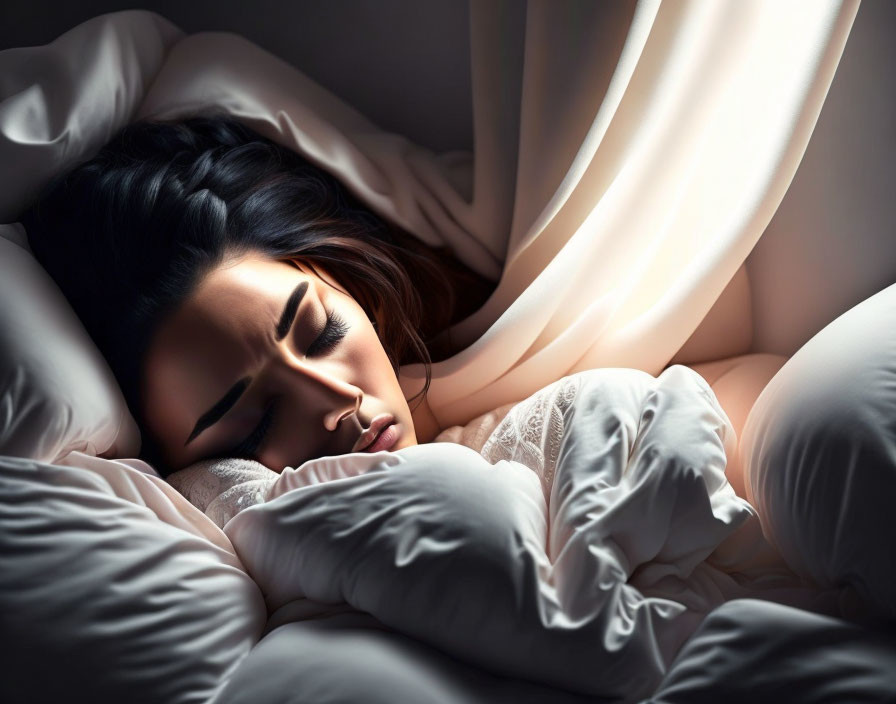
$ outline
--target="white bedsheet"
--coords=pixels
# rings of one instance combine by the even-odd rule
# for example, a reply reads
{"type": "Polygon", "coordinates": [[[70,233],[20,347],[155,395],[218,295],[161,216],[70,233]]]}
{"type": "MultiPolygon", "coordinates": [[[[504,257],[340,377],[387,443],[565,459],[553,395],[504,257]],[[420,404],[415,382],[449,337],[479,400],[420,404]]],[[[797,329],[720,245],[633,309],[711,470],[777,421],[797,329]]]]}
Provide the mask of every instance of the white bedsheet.
{"type": "MultiPolygon", "coordinates": [[[[654,692],[678,651],[709,611],[728,599],[754,594],[792,603],[810,604],[816,593],[770,557],[753,508],[735,494],[725,478],[726,449],[734,448],[733,428],[703,378],[686,367],[673,366],[656,378],[635,369],[594,369],[559,380],[528,401],[560,411],[553,420],[560,432],[550,472],[518,462],[527,443],[491,443],[505,455],[494,464],[472,449],[452,443],[422,445],[391,453],[322,458],[283,472],[267,493],[266,501],[242,510],[224,528],[249,573],[262,589],[269,611],[294,608],[302,619],[347,607],[367,612],[391,628],[495,674],[523,678],[584,694],[637,700],[654,692]]],[[[501,424],[505,429],[527,416],[525,402],[501,424]]]]}

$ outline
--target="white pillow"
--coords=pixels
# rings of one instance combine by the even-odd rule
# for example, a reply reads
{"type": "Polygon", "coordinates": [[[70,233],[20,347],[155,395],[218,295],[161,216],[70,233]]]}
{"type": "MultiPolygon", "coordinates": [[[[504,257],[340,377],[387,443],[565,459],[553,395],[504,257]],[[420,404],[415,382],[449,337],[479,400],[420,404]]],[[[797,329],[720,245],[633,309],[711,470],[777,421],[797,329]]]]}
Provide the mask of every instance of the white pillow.
{"type": "Polygon", "coordinates": [[[161,481],[132,467],[109,462],[109,477],[104,477],[98,463],[94,469],[50,465],[19,458],[0,457],[0,552],[3,556],[0,584],[4,654],[0,661],[0,701],[171,703],[209,701],[259,640],[267,616],[261,592],[226,546],[216,545],[186,525],[193,520],[204,530],[218,530],[189,504],[171,512],[165,504],[174,498],[154,484],[161,481]],[[168,513],[182,528],[164,521],[168,513]]]}
{"type": "Polygon", "coordinates": [[[0,392],[0,454],[53,462],[74,451],[96,454],[135,455],[139,449],[139,432],[110,369],[57,286],[29,251],[23,227],[16,225],[0,225],[0,392]]]}
{"type": "Polygon", "coordinates": [[[856,590],[876,612],[896,621],[896,551],[892,548],[896,529],[896,283],[863,301],[830,323],[795,353],[763,390],[747,418],[740,447],[748,497],[759,510],[763,531],[797,573],[824,586],[846,586],[856,590]]]}

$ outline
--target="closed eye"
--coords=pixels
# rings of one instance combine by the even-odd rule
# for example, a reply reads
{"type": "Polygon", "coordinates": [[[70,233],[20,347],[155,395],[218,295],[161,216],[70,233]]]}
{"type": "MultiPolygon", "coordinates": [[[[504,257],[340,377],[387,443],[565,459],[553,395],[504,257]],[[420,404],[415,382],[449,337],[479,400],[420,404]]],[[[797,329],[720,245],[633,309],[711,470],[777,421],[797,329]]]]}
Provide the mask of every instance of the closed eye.
{"type": "Polygon", "coordinates": [[[328,353],[337,346],[346,335],[349,329],[348,324],[335,312],[328,313],[327,321],[321,334],[308,348],[306,352],[306,356],[315,356],[328,353]]]}

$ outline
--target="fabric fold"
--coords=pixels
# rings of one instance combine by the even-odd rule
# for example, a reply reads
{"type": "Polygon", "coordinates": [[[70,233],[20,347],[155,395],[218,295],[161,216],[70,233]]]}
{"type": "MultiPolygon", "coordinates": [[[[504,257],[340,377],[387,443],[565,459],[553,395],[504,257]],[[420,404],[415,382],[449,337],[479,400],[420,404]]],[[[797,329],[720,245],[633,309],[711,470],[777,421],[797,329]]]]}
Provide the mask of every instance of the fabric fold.
{"type": "Polygon", "coordinates": [[[121,127],[130,121],[172,46],[185,36],[180,29],[162,16],[145,10],[130,10],[98,16],[77,26],[47,45],[10,49],[0,52],[0,211],[0,222],[13,222],[54,175],[71,167],[97,150],[121,127]]]}
{"type": "MultiPolygon", "coordinates": [[[[499,287],[481,309],[451,330],[465,350],[434,366],[429,405],[443,427],[464,422],[490,409],[526,396],[563,375],[589,368],[626,366],[657,374],[690,336],[750,252],[783,197],[808,142],[858,8],[858,1],[819,3],[643,2],[613,15],[619,55],[610,81],[593,81],[603,101],[587,134],[569,128],[564,111],[579,103],[575,90],[551,99],[557,83],[540,79],[541,65],[576,76],[607,73],[595,54],[556,51],[571,33],[593,31],[599,16],[588,4],[571,3],[567,22],[546,22],[526,32],[518,159],[516,163],[515,212],[499,287]],[[569,334],[586,309],[594,315],[589,324],[569,334]],[[537,165],[555,163],[561,151],[567,160],[548,173],[537,165]],[[567,353],[537,354],[551,345],[566,347],[567,353]],[[549,103],[559,119],[539,118],[549,103]]],[[[404,388],[415,393],[422,386],[423,368],[402,368],[404,388]]],[[[528,23],[550,11],[547,3],[530,2],[528,23]]],[[[478,62],[502,62],[498,41],[494,51],[475,54],[478,62]]],[[[474,105],[492,97],[476,93],[474,105]]],[[[494,150],[475,157],[496,158],[494,150]]]]}

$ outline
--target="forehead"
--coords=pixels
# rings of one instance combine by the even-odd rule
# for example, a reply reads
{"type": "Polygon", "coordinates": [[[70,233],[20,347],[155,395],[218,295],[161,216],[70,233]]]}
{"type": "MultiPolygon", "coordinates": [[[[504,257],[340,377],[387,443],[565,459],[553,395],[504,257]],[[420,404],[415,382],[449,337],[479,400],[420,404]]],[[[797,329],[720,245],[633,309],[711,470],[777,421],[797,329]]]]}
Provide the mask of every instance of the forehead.
{"type": "Polygon", "coordinates": [[[288,262],[272,260],[256,255],[249,255],[244,257],[227,260],[208,273],[185,302],[184,308],[192,304],[202,306],[208,303],[209,299],[217,301],[220,296],[225,296],[233,300],[242,299],[248,304],[261,297],[275,295],[285,287],[295,285],[298,280],[317,278],[309,268],[288,262]]]}
{"type": "Polygon", "coordinates": [[[197,350],[216,349],[223,336],[250,344],[257,341],[256,337],[269,337],[274,325],[270,321],[280,313],[278,309],[295,286],[304,279],[313,284],[314,275],[300,270],[288,263],[253,257],[247,257],[224,263],[208,273],[196,288],[160,326],[150,350],[152,357],[172,355],[178,358],[197,350]]]}

